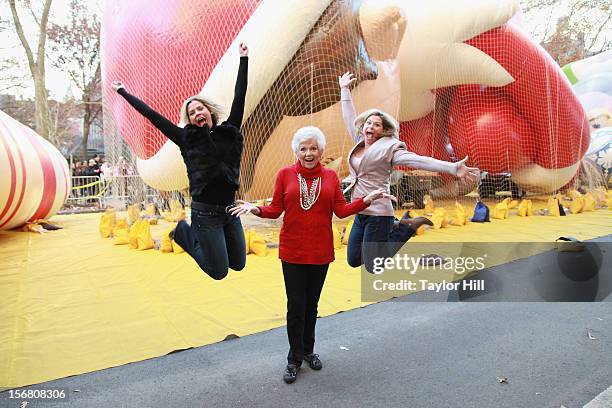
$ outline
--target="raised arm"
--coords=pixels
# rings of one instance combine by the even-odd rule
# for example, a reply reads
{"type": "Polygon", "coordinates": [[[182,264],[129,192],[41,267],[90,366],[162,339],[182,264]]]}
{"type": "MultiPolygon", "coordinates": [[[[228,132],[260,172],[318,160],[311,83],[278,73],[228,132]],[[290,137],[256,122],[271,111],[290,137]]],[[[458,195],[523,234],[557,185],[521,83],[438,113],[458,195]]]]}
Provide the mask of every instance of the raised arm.
{"type": "Polygon", "coordinates": [[[168,138],[178,145],[182,142],[182,137],[184,130],[176,125],[154,110],[141,100],[127,92],[124,85],[120,82],[114,80],[110,86],[117,92],[135,109],[144,116],[158,129],[168,138]]]}
{"type": "Polygon", "coordinates": [[[245,99],[247,89],[248,75],[248,47],[243,43],[239,44],[240,62],[237,79],[235,87],[235,91],[230,114],[227,121],[234,126],[240,128],[243,120],[245,99]]]}
{"type": "Polygon", "coordinates": [[[349,86],[356,80],[353,74],[347,72],[338,78],[339,82],[341,98],[341,104],[344,123],[347,130],[354,142],[359,142],[361,139],[354,126],[354,121],[356,117],[356,113],[349,86]]]}

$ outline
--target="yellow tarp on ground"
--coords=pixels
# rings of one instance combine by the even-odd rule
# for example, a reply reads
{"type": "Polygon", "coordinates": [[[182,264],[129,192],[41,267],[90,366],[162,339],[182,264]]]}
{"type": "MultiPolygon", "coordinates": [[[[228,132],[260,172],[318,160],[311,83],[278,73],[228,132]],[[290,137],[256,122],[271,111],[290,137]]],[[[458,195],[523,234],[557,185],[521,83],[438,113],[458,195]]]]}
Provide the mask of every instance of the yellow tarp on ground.
{"type": "MultiPolygon", "coordinates": [[[[53,221],[63,226],[63,230],[42,234],[0,231],[0,387],[16,387],[110,367],[163,355],[174,350],[204,345],[223,340],[229,333],[241,336],[285,325],[286,301],[280,263],[275,249],[265,257],[248,256],[245,271],[231,271],[225,280],[215,281],[205,276],[187,254],[165,254],[154,250],[142,251],[130,250],[128,246],[113,246],[112,239],[100,239],[98,226],[101,214],[54,216],[53,221]]],[[[612,233],[612,212],[603,209],[594,212],[563,217],[518,217],[486,223],[432,230],[413,239],[420,242],[475,241],[551,241],[564,234],[584,240],[612,233]]],[[[337,261],[331,265],[319,308],[320,315],[328,315],[360,306],[360,268],[349,268],[346,262],[346,245],[336,252],[337,261]]],[[[159,239],[169,224],[152,227],[154,237],[159,239]]]]}

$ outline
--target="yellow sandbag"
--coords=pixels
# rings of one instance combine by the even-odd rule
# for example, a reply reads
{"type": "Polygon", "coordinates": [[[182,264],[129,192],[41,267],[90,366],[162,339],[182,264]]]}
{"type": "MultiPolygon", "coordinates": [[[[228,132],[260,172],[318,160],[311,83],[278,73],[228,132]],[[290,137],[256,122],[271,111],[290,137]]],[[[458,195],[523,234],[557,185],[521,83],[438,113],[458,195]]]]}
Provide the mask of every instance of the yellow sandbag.
{"type": "Polygon", "coordinates": [[[584,205],[582,211],[584,212],[591,211],[595,211],[595,199],[591,193],[587,193],[584,197],[584,205]]]}
{"type": "Polygon", "coordinates": [[[133,225],[140,217],[140,205],[138,204],[134,204],[129,206],[128,205],[127,216],[128,225],[133,225]]]}
{"type": "Polygon", "coordinates": [[[342,237],[340,232],[336,225],[332,223],[333,242],[334,248],[335,249],[340,249],[342,246],[342,237]]]}
{"type": "Polygon", "coordinates": [[[422,215],[419,211],[412,209],[408,211],[409,215],[410,218],[414,218],[418,217],[422,215]]]}
{"type": "Polygon", "coordinates": [[[128,224],[126,219],[117,219],[115,225],[113,229],[113,235],[114,237],[117,233],[117,230],[125,229],[129,230],[128,224]]]}
{"type": "Polygon", "coordinates": [[[175,228],[174,226],[169,228],[163,233],[160,245],[160,251],[163,253],[168,253],[173,252],[172,240],[171,240],[169,236],[170,232],[175,228]]]}
{"type": "Polygon", "coordinates": [[[446,218],[446,211],[445,209],[441,207],[442,208],[437,208],[435,209],[432,217],[431,216],[431,220],[433,223],[433,228],[436,229],[445,228],[448,226],[448,222],[446,218]]]}
{"type": "Polygon", "coordinates": [[[593,189],[592,192],[591,192],[595,200],[596,207],[605,206],[606,204],[606,191],[604,187],[600,187],[593,189]]]}
{"type": "Polygon", "coordinates": [[[171,222],[177,222],[186,218],[185,211],[182,205],[178,200],[174,199],[170,201],[170,218],[171,222]]]}
{"type": "Polygon", "coordinates": [[[126,228],[115,228],[113,232],[114,239],[113,240],[113,245],[124,245],[129,243],[129,230],[126,228]]]}
{"type": "Polygon", "coordinates": [[[517,200],[513,200],[508,203],[508,207],[509,211],[511,209],[517,208],[519,204],[519,201],[517,200]]]}
{"type": "Polygon", "coordinates": [[[148,220],[141,220],[139,228],[137,232],[137,250],[145,250],[154,248],[154,242],[151,235],[150,229],[150,225],[148,220]]]}
{"type": "Polygon", "coordinates": [[[520,203],[518,207],[518,215],[522,217],[528,216],[532,216],[532,204],[531,200],[525,199],[523,199],[520,203]]]}
{"type": "Polygon", "coordinates": [[[573,214],[577,214],[581,212],[582,212],[584,204],[584,198],[580,196],[576,196],[571,202],[569,206],[570,212],[573,214]]]}
{"type": "Polygon", "coordinates": [[[466,225],[468,221],[468,217],[467,212],[464,206],[457,202],[455,202],[455,217],[452,219],[451,224],[457,226],[462,226],[466,225]]]}
{"type": "Polygon", "coordinates": [[[101,219],[100,217],[99,229],[100,237],[105,238],[111,237],[110,236],[112,232],[111,220],[109,215],[107,214],[102,214],[101,219]]]}
{"type": "Polygon", "coordinates": [[[250,252],[258,256],[266,256],[267,248],[265,240],[262,236],[255,232],[252,228],[249,233],[249,239],[250,243],[249,244],[250,252]]]}
{"type": "Polygon", "coordinates": [[[147,216],[151,217],[155,217],[157,214],[157,209],[155,204],[151,203],[146,205],[145,214],[147,216]]]}
{"type": "Polygon", "coordinates": [[[177,241],[172,240],[172,245],[173,251],[176,255],[177,254],[185,252],[183,248],[177,243],[175,242],[177,241]]]}
{"type": "Polygon", "coordinates": [[[354,221],[355,220],[350,220],[348,224],[346,226],[344,231],[344,235],[342,237],[342,244],[347,245],[348,245],[348,241],[350,234],[354,221]]]}
{"type": "Polygon", "coordinates": [[[582,194],[578,191],[574,189],[572,189],[567,192],[567,196],[571,198],[572,199],[574,199],[582,197],[582,194]]]}
{"type": "Polygon", "coordinates": [[[495,206],[492,212],[491,217],[491,218],[500,219],[507,219],[508,217],[509,210],[508,205],[510,201],[510,198],[506,198],[495,206]]]}
{"type": "Polygon", "coordinates": [[[128,244],[131,249],[138,249],[138,235],[141,223],[144,222],[141,220],[136,220],[131,226],[129,230],[129,240],[128,244]]]}
{"type": "Polygon", "coordinates": [[[251,232],[246,228],[244,228],[244,234],[246,246],[246,254],[249,254],[250,252],[250,236],[251,232]]]}
{"type": "Polygon", "coordinates": [[[27,223],[21,227],[21,231],[24,232],[34,232],[42,234],[48,232],[41,225],[34,223],[27,223]]]}
{"type": "Polygon", "coordinates": [[[102,215],[100,219],[99,230],[100,236],[103,238],[107,238],[111,236],[115,225],[115,213],[113,212],[111,213],[107,211],[102,215]]]}
{"type": "Polygon", "coordinates": [[[559,217],[560,215],[559,206],[559,202],[557,198],[555,197],[550,197],[547,202],[548,216],[552,216],[559,217]]]}
{"type": "Polygon", "coordinates": [[[426,214],[430,214],[433,213],[435,209],[433,200],[432,199],[429,195],[426,195],[423,200],[424,206],[424,210],[422,211],[426,214]]]}

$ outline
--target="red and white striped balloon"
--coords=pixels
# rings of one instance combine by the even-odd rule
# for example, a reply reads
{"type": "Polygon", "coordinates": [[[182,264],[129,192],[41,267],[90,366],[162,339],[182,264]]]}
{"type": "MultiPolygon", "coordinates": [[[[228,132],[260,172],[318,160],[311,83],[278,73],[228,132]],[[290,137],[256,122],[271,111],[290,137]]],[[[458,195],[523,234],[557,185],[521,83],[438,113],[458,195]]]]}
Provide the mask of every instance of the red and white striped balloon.
{"type": "Polygon", "coordinates": [[[31,129],[0,111],[0,179],[0,230],[12,229],[33,220],[47,218],[56,213],[66,200],[71,188],[71,182],[69,170],[66,160],[54,146],[31,129]]]}

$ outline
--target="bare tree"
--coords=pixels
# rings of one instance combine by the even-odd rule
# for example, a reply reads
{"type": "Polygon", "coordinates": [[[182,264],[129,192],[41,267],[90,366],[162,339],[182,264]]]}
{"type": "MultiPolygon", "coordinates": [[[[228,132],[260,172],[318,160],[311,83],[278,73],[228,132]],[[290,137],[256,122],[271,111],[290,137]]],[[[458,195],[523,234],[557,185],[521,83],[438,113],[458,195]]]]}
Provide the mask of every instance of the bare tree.
{"type": "Polygon", "coordinates": [[[535,37],[559,64],[563,65],[612,48],[612,7],[612,3],[608,1],[594,0],[524,0],[523,3],[526,20],[532,18],[545,26],[535,27],[534,32],[535,37]]]}
{"type": "Polygon", "coordinates": [[[101,101],[101,90],[100,41],[100,21],[96,15],[91,15],[85,7],[76,0],[72,0],[70,4],[70,20],[67,25],[61,26],[52,24],[48,32],[49,38],[52,43],[51,49],[54,55],[53,64],[67,72],[72,82],[81,92],[81,102],[83,138],[82,144],[83,156],[87,158],[87,147],[91,127],[94,121],[101,119],[102,106],[101,101]]]}
{"type": "Polygon", "coordinates": [[[34,82],[35,94],[35,130],[43,137],[48,138],[49,134],[49,115],[45,77],[45,50],[47,35],[47,26],[52,0],[45,0],[40,17],[34,11],[29,1],[24,2],[25,6],[32,12],[33,17],[38,26],[38,42],[35,55],[26,37],[17,9],[16,0],[8,0],[11,11],[14,27],[26,54],[30,73],[34,82]]]}
{"type": "Polygon", "coordinates": [[[29,99],[19,99],[12,95],[0,94],[0,109],[5,113],[21,123],[31,128],[35,127],[34,119],[35,107],[34,101],[29,99]]]}

